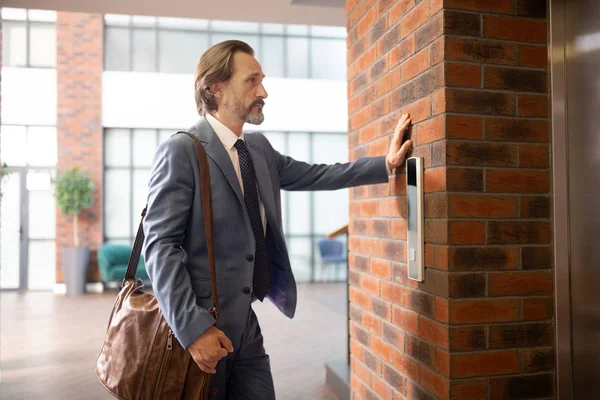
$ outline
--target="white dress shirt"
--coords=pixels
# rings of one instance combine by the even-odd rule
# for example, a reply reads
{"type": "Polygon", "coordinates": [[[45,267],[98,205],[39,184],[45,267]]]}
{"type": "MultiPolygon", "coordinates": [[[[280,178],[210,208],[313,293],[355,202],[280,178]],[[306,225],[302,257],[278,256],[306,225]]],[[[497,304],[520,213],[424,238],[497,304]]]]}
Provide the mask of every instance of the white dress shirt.
{"type": "MultiPolygon", "coordinates": [[[[239,160],[239,156],[237,150],[234,146],[238,139],[244,140],[244,136],[243,134],[239,137],[232,131],[216,118],[209,113],[205,114],[207,120],[224,146],[230,158],[237,176],[242,193],[244,193],[244,189],[239,160]]],[[[264,205],[258,193],[260,211],[264,234],[266,235],[266,221],[264,205]]],[[[256,189],[258,192],[258,187],[256,189]]]]}

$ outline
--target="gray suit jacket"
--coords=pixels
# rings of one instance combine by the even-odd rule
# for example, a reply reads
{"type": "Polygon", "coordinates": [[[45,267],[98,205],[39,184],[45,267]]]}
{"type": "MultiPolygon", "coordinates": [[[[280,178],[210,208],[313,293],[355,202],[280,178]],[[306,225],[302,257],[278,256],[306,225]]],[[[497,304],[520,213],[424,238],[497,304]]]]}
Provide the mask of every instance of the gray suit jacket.
{"type": "MultiPolygon", "coordinates": [[[[179,133],[160,145],[155,156],[149,182],[148,209],[143,226],[145,237],[143,252],[148,273],[161,310],[181,345],[186,348],[215,322],[207,310],[211,305],[211,286],[201,200],[201,190],[196,147],[192,138],[179,133]]],[[[261,198],[264,204],[267,221],[267,244],[271,274],[271,288],[267,296],[281,312],[290,318],[294,316],[297,301],[296,284],[289,259],[282,227],[280,190],[332,190],[368,184],[383,183],[388,181],[385,157],[363,158],[351,163],[328,165],[310,165],[279,154],[261,133],[244,135],[254,164],[261,198]]],[[[247,289],[252,287],[253,267],[252,255],[255,250],[255,242],[239,182],[228,154],[206,119],[202,117],[189,131],[197,136],[205,147],[208,157],[210,171],[219,309],[219,327],[231,340],[235,349],[240,342],[252,298],[247,289]]]]}

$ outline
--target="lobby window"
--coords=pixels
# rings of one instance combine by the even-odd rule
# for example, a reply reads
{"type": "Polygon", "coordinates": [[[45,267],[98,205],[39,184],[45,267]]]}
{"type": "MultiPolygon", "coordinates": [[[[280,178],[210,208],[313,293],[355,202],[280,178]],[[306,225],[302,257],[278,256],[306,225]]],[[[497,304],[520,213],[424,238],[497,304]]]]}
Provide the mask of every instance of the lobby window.
{"type": "Polygon", "coordinates": [[[0,137],[1,160],[12,167],[27,167],[34,168],[55,167],[57,163],[57,132],[55,126],[34,126],[12,125],[2,125],[0,137]]]}
{"type": "MultiPolygon", "coordinates": [[[[283,228],[288,247],[288,252],[297,282],[310,282],[322,280],[322,272],[318,247],[318,241],[323,238],[329,233],[348,223],[348,211],[349,207],[347,190],[325,191],[281,191],[283,228]]],[[[342,163],[348,161],[347,140],[347,133],[291,132],[264,132],[275,150],[296,160],[309,163],[324,164],[342,163]]]]}
{"type": "Polygon", "coordinates": [[[105,69],[111,71],[124,71],[178,73],[193,73],[202,53],[211,46],[224,40],[235,39],[241,40],[251,45],[266,74],[271,77],[342,80],[346,80],[346,33],[344,27],[293,25],[162,17],[148,17],[105,14],[105,69]]]}
{"type": "Polygon", "coordinates": [[[139,224],[141,212],[146,203],[147,187],[154,154],[159,143],[167,139],[175,131],[167,131],[143,129],[106,129],[104,137],[104,197],[104,235],[107,242],[132,244],[139,224]]]}
{"type": "Polygon", "coordinates": [[[2,8],[2,67],[11,67],[54,68],[56,64],[56,33],[55,29],[56,19],[56,12],[43,10],[32,10],[9,8],[2,8]]]}
{"type": "MultiPolygon", "coordinates": [[[[176,130],[120,129],[105,129],[104,144],[104,180],[105,184],[104,197],[104,234],[106,242],[127,244],[132,245],[140,219],[140,214],[147,201],[147,187],[154,154],[158,144],[170,137],[176,130]]],[[[325,237],[328,233],[348,223],[348,194],[346,190],[315,192],[296,192],[282,191],[282,220],[290,257],[296,280],[302,282],[320,280],[321,273],[318,249],[318,240],[325,237]]],[[[297,160],[313,163],[331,163],[347,161],[347,133],[291,132],[264,132],[266,136],[276,150],[297,160]]]]}

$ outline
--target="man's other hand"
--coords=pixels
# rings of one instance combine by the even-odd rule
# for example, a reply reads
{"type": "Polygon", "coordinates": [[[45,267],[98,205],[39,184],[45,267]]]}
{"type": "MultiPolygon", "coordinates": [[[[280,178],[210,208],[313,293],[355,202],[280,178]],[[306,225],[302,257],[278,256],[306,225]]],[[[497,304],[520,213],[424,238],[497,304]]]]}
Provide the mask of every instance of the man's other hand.
{"type": "Polygon", "coordinates": [[[216,373],[216,365],[220,359],[228,355],[228,353],[233,351],[233,347],[231,342],[223,332],[214,326],[211,326],[187,348],[190,354],[201,370],[207,373],[212,374],[216,373]]]}
{"type": "Polygon", "coordinates": [[[403,143],[404,133],[411,122],[409,114],[403,114],[399,120],[395,129],[390,145],[389,151],[386,160],[389,170],[392,171],[403,164],[412,145],[412,141],[408,140],[403,143]]]}

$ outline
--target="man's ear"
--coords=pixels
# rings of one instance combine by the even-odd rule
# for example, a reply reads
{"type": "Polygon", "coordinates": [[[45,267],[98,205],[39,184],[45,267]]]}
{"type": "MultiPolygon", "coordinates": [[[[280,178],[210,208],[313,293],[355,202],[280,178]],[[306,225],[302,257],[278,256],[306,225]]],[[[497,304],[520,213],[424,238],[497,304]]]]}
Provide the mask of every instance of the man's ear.
{"type": "Polygon", "coordinates": [[[214,96],[218,98],[222,97],[222,83],[220,82],[216,83],[215,83],[209,86],[210,91],[214,96]]]}

